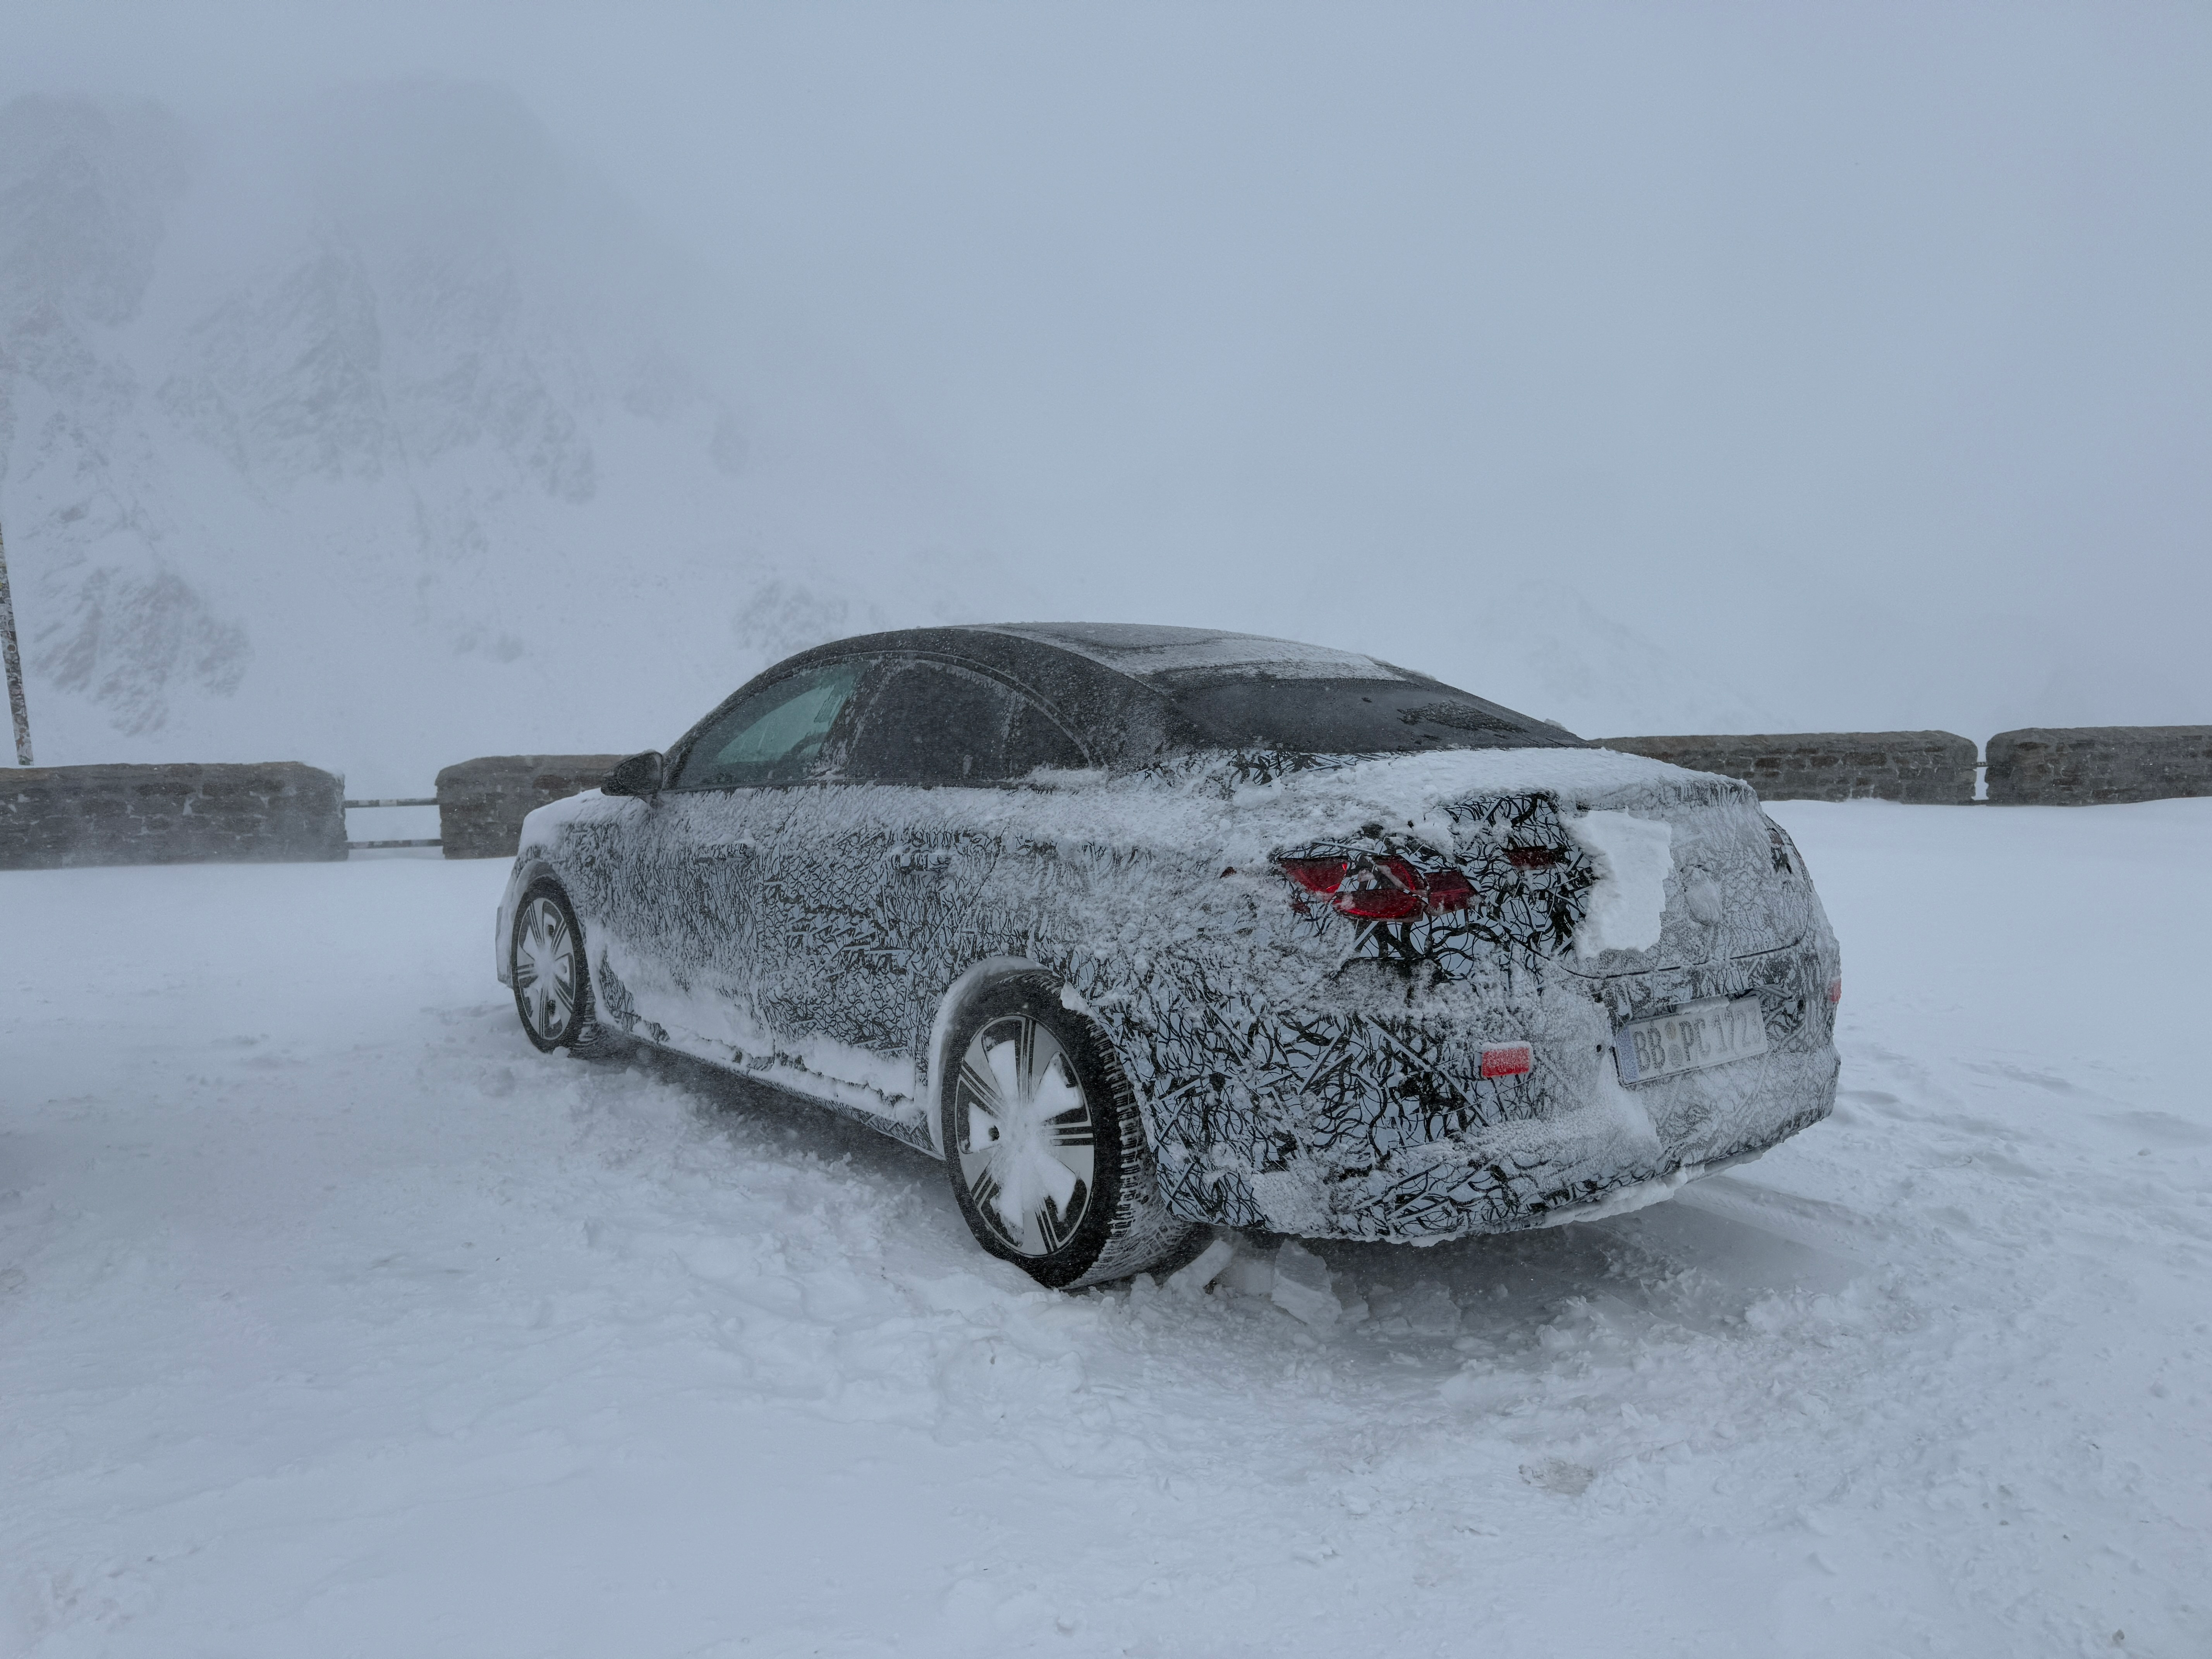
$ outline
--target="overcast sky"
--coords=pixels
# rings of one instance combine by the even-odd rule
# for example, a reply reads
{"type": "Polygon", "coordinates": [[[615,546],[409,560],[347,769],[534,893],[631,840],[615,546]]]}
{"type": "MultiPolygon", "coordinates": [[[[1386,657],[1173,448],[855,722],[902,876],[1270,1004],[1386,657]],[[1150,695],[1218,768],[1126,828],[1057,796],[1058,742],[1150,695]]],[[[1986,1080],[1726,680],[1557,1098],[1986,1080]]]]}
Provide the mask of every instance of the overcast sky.
{"type": "Polygon", "coordinates": [[[498,82],[714,273],[754,327],[789,325],[865,379],[919,448],[987,505],[988,537],[1094,616],[1217,623],[1358,647],[1476,682],[1480,642],[1579,598],[1799,725],[1948,726],[1976,735],[2026,722],[2212,722],[2212,12],[2201,6],[112,6],[9,4],[0,90],[151,94],[190,113],[359,80],[441,75],[498,82]]]}

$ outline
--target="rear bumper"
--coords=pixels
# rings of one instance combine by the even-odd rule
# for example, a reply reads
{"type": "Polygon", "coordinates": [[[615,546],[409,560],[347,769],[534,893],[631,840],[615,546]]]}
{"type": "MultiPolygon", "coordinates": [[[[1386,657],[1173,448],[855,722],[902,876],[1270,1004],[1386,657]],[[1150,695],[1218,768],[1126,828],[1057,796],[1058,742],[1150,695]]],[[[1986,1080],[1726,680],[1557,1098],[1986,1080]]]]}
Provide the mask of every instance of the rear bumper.
{"type": "Polygon", "coordinates": [[[1832,1047],[1824,1043],[1816,1050],[1773,1053],[1631,1090],[1601,1076],[1582,1105],[1544,1118],[1473,1130],[1394,1152],[1367,1170],[1308,1170],[1309,1181],[1293,1183],[1262,1176],[1255,1188],[1263,1206],[1286,1198],[1284,1230],[1309,1235],[1419,1243],[1593,1219],[1662,1199],[1688,1181],[1757,1155],[1829,1115],[1833,1104],[1838,1062],[1832,1047]]]}
{"type": "Polygon", "coordinates": [[[1322,1013],[1262,1013],[1238,1027],[1244,1067],[1156,1092],[1146,1104],[1170,1206],[1193,1218],[1315,1237],[1423,1243],[1613,1214],[1635,1192],[1650,1202],[1698,1175],[1756,1155],[1829,1115],[1838,1069],[1826,988],[1835,971],[1832,945],[1824,939],[1670,974],[1595,979],[1561,973],[1486,992],[1468,986],[1431,993],[1420,1014],[1337,980],[1344,1000],[1322,1013]],[[1759,995],[1770,1051],[1647,1083],[1622,1084],[1614,1048],[1617,1023],[1707,995],[1759,995]],[[1525,1076],[1481,1077],[1484,1048],[1518,1041],[1529,1044],[1534,1065],[1525,1076]]]}

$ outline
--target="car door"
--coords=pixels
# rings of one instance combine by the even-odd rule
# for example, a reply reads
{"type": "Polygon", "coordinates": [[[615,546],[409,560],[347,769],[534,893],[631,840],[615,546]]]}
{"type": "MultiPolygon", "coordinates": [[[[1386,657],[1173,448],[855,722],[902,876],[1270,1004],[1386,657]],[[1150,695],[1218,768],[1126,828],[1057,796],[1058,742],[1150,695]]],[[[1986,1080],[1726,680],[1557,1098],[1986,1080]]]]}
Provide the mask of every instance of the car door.
{"type": "Polygon", "coordinates": [[[889,1115],[910,1116],[915,1070],[943,990],[972,961],[1003,951],[1006,927],[977,913],[975,894],[1003,851],[989,811],[994,795],[1039,766],[1083,767],[1083,750],[1037,700],[963,665],[920,656],[881,659],[866,685],[836,779],[812,791],[791,793],[789,823],[763,857],[763,901],[798,922],[785,933],[776,966],[777,985],[761,1008],[783,1048],[828,1079],[867,1090],[889,1115]]]}
{"type": "Polygon", "coordinates": [[[667,781],[638,816],[626,851],[635,937],[614,963],[648,1036],[715,1061],[758,1066],[774,1052],[773,1030],[761,1017],[761,1002],[775,990],[774,967],[785,942],[783,920],[764,895],[765,854],[787,830],[793,792],[814,791],[839,770],[866,661],[846,659],[806,667],[749,689],[701,723],[671,754],[667,781]]]}

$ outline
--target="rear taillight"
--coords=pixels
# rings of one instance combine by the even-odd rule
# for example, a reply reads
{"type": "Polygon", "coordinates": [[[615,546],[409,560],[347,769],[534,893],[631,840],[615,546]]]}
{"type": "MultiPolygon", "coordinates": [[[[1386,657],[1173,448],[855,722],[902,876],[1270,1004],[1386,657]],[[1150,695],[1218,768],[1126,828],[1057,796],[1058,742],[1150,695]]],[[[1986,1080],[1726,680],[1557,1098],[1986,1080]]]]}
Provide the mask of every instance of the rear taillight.
{"type": "Polygon", "coordinates": [[[1355,919],[1390,921],[1407,921],[1422,914],[1426,908],[1423,895],[1418,890],[1393,884],[1382,884],[1369,888],[1338,891],[1333,901],[1339,912],[1355,919]]]}
{"type": "Polygon", "coordinates": [[[1507,848],[1505,855],[1509,862],[1516,868],[1528,870],[1550,868],[1564,861],[1567,854],[1559,849],[1539,846],[1517,846],[1507,848]]]}
{"type": "Polygon", "coordinates": [[[1474,886],[1465,873],[1455,868],[1434,872],[1427,878],[1425,893],[1430,909],[1439,913],[1462,909],[1473,903],[1475,895],[1474,886]]]}
{"type": "Polygon", "coordinates": [[[1839,977],[1831,982],[1827,990],[1827,1000],[1832,1005],[1839,1004],[1842,993],[1842,982],[1839,977]]]}
{"type": "Polygon", "coordinates": [[[1304,892],[1327,899],[1340,914],[1363,921],[1405,921],[1425,914],[1441,914],[1466,908],[1474,898],[1474,885],[1463,872],[1450,868],[1424,873],[1403,859],[1393,856],[1372,859],[1285,859],[1278,861],[1284,873],[1304,892]]]}
{"type": "Polygon", "coordinates": [[[1533,1070],[1533,1051],[1529,1045],[1524,1043],[1486,1047],[1480,1052],[1480,1077],[1487,1079],[1528,1074],[1533,1070]]]}
{"type": "Polygon", "coordinates": [[[1334,895],[1342,882],[1348,866],[1345,860],[1314,859],[1285,859],[1279,860],[1279,866],[1287,877],[1307,892],[1323,896],[1334,895]]]}

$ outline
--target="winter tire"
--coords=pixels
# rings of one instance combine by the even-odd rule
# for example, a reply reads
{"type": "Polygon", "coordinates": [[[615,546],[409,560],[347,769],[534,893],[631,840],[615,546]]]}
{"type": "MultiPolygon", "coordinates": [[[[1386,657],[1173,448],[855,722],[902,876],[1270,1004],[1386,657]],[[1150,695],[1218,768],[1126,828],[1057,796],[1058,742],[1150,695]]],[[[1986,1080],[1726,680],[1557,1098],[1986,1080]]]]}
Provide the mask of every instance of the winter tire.
{"type": "Polygon", "coordinates": [[[517,909],[509,944],[510,975],[519,1015],[531,1042],[543,1052],[582,1046],[593,1030],[592,1006],[581,932],[565,896],[555,883],[542,880],[528,889],[517,909]]]}
{"type": "Polygon", "coordinates": [[[969,1006],[952,1029],[939,1105],[948,1173],[961,1212],[982,1248],[1051,1287],[1069,1290],[1124,1279],[1177,1256],[1199,1231],[1164,1208],[1133,1091],[1096,1025],[1062,1006],[1056,983],[1046,975],[1024,975],[993,985],[969,1006]]]}

